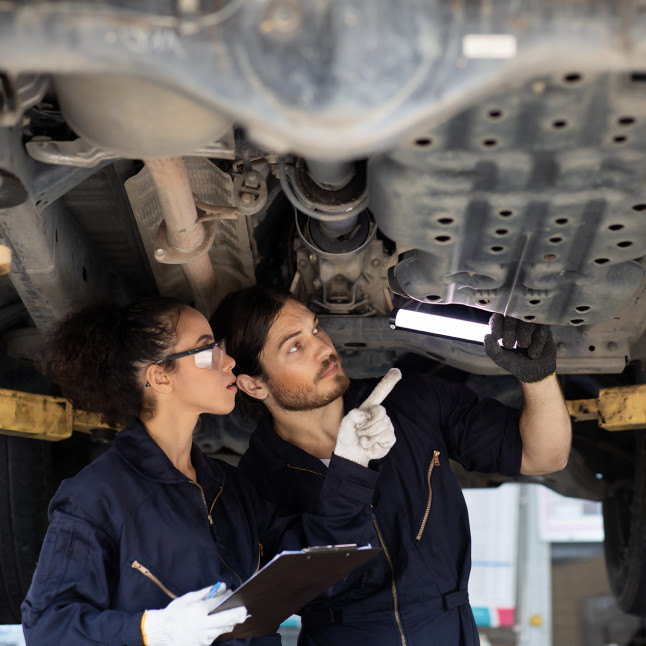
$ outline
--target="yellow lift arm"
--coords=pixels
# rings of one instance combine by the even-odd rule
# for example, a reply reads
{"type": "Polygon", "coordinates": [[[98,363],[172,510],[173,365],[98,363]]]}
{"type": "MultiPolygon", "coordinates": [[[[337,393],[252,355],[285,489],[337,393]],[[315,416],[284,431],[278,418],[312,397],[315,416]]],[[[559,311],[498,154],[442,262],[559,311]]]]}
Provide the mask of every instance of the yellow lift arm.
{"type": "Polygon", "coordinates": [[[595,420],[601,428],[611,431],[646,429],[646,385],[634,385],[599,389],[599,396],[595,399],[571,400],[567,402],[569,412],[574,421],[595,420]]]}
{"type": "MultiPolygon", "coordinates": [[[[71,437],[73,430],[88,433],[93,429],[110,427],[101,422],[99,414],[75,410],[67,399],[51,396],[34,394],[0,388],[0,434],[23,436],[43,440],[56,441],[71,437]]],[[[567,404],[570,415],[574,421],[595,420],[601,428],[611,431],[646,429],[646,385],[636,385],[600,389],[597,399],[568,400],[567,404]]]]}
{"type": "Polygon", "coordinates": [[[70,437],[73,431],[89,432],[95,428],[110,428],[102,423],[98,414],[74,410],[69,400],[58,397],[34,394],[6,389],[0,389],[0,433],[34,438],[43,440],[56,441],[70,437]]]}

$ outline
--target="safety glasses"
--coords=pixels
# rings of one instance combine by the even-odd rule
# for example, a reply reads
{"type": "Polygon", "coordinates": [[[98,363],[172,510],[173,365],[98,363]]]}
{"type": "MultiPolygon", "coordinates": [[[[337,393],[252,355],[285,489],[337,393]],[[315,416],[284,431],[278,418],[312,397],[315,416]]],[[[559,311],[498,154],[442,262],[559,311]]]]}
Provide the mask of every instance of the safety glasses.
{"type": "Polygon", "coordinates": [[[225,343],[223,339],[209,344],[196,348],[173,354],[158,360],[153,363],[159,364],[189,356],[193,356],[197,368],[212,369],[222,369],[225,353],[225,343]]]}

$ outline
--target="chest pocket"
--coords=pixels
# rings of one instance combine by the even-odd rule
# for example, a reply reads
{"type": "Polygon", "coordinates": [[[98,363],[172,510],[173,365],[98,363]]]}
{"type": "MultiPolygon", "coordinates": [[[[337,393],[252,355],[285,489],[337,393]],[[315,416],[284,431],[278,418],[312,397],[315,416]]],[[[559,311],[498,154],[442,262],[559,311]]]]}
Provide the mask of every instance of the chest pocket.
{"type": "Polygon", "coordinates": [[[434,471],[440,466],[439,458],[440,454],[439,450],[434,450],[429,464],[426,471],[426,489],[425,489],[427,496],[423,515],[417,529],[415,536],[415,540],[418,542],[421,540],[429,521],[432,505],[433,493],[432,480],[434,471]]]}

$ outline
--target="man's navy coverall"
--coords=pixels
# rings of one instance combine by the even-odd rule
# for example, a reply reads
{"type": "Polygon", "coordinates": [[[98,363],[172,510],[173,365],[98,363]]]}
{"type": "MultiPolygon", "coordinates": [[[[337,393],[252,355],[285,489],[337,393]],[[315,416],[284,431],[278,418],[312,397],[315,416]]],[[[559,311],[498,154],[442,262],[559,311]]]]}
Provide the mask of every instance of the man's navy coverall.
{"type": "MultiPolygon", "coordinates": [[[[397,442],[382,462],[373,507],[373,520],[384,552],[362,568],[342,593],[319,597],[301,612],[303,626],[299,644],[310,646],[348,645],[357,646],[477,646],[479,641],[467,591],[471,563],[469,523],[465,501],[458,483],[449,466],[449,457],[471,471],[500,473],[511,477],[520,473],[522,445],[518,424],[519,411],[487,398],[479,399],[475,393],[460,385],[426,375],[408,373],[401,380],[383,404],[395,428],[397,442]]],[[[312,509],[329,473],[322,461],[278,437],[266,417],[253,434],[249,448],[239,465],[256,486],[259,492],[285,511],[296,512],[312,509]]],[[[377,380],[354,380],[344,398],[346,411],[358,406],[373,389],[377,380]]]]}

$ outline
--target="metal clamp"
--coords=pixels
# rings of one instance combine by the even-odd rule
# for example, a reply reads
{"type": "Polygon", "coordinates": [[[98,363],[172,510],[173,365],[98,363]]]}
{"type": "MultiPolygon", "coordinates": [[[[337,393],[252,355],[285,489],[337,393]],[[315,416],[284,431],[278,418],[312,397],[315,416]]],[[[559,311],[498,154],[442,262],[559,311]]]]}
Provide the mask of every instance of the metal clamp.
{"type": "Polygon", "coordinates": [[[198,218],[197,222],[203,227],[204,236],[201,242],[197,247],[184,249],[179,249],[170,245],[167,238],[167,231],[166,222],[162,220],[155,236],[154,243],[154,256],[157,261],[164,264],[184,264],[208,252],[212,245],[215,238],[216,232],[217,220],[207,216],[202,218],[198,218]]]}

